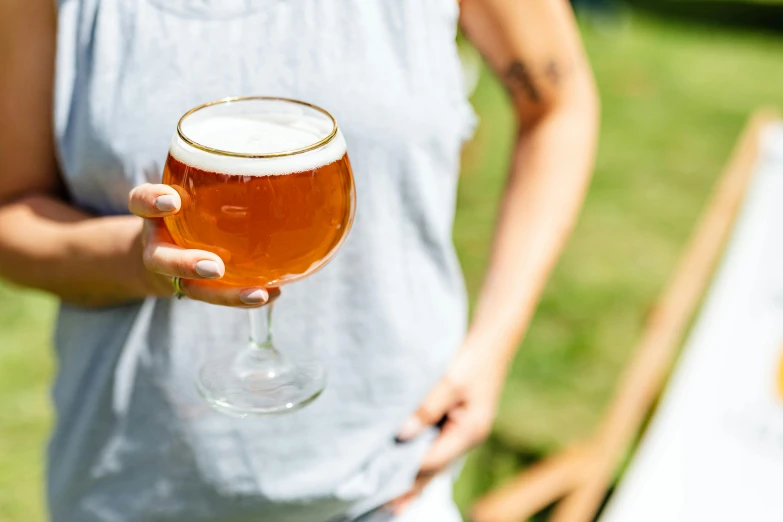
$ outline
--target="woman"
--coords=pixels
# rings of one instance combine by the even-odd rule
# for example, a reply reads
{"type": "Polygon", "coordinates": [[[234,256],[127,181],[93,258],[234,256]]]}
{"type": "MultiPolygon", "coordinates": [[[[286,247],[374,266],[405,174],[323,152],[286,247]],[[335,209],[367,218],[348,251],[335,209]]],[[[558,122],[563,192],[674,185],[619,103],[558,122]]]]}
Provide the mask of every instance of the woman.
{"type": "Polygon", "coordinates": [[[59,362],[54,392],[57,421],[49,448],[47,497],[52,521],[344,521],[366,518],[449,521],[458,519],[450,494],[449,466],[488,434],[508,363],[528,323],[545,280],[577,215],[591,169],[597,125],[597,97],[568,4],[551,0],[401,0],[393,2],[358,0],[214,0],[61,0],[55,12],[51,0],[5,0],[0,8],[2,82],[0,90],[0,274],[12,281],[54,293],[62,299],[55,340],[59,362]],[[159,183],[167,147],[179,115],[199,103],[229,95],[270,94],[302,99],[325,107],[335,115],[348,142],[359,202],[354,228],[338,256],[322,272],[287,288],[276,312],[280,344],[319,347],[333,377],[322,397],[307,408],[284,417],[239,420],[211,411],[193,391],[195,360],[212,346],[242,342],[248,334],[239,308],[265,305],[269,291],[221,286],[224,262],[213,253],[174,248],[157,218],[179,211],[178,193],[159,183]],[[472,131],[473,115],[462,88],[455,36],[457,21],[508,87],[520,128],[493,244],[490,265],[470,328],[465,332],[466,298],[451,236],[460,147],[472,131]],[[182,276],[186,300],[172,300],[171,276],[182,276]]]}

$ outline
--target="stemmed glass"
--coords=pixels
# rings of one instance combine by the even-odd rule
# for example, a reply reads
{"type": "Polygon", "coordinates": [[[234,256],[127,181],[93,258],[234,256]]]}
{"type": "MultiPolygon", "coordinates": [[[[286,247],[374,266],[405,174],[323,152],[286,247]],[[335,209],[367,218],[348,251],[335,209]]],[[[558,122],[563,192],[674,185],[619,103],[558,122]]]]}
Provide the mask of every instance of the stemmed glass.
{"type": "MultiPolygon", "coordinates": [[[[185,113],[179,121],[165,166],[163,182],[177,189],[183,202],[180,213],[163,219],[176,245],[207,250],[221,256],[227,269],[220,282],[243,287],[275,288],[304,278],[325,265],[339,249],[351,227],[356,204],[354,184],[345,141],[333,116],[320,107],[297,100],[272,97],[234,97],[203,104],[185,113]]],[[[260,309],[249,309],[251,339],[238,352],[206,360],[198,372],[197,385],[202,397],[218,410],[237,416],[273,414],[291,411],[312,402],[324,389],[326,376],[323,364],[315,358],[304,360],[284,356],[274,345],[272,335],[272,304],[260,309]]]]}

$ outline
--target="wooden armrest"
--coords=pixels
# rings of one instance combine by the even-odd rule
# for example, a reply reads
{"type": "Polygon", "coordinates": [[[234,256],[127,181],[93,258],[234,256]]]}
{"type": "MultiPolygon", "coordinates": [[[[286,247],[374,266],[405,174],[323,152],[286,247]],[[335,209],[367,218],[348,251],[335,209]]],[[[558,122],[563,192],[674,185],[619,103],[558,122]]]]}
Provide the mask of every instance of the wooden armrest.
{"type": "Polygon", "coordinates": [[[590,445],[579,443],[535,464],[494,491],[481,498],[472,510],[471,517],[472,522],[517,522],[525,520],[571,491],[584,479],[584,471],[590,458],[590,445]]]}

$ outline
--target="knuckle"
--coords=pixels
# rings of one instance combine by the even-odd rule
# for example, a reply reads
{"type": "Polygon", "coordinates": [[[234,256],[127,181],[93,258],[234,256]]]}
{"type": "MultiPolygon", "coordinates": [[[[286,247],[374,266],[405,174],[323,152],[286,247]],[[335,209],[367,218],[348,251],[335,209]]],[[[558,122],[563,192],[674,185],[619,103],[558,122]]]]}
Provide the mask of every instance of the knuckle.
{"type": "Polygon", "coordinates": [[[432,404],[425,404],[420,407],[419,411],[419,415],[425,423],[432,424],[440,420],[444,413],[442,409],[432,404]]]}
{"type": "Polygon", "coordinates": [[[153,244],[147,244],[143,250],[142,255],[142,260],[144,265],[148,270],[155,271],[156,265],[156,246],[153,244]]]}
{"type": "Polygon", "coordinates": [[[468,386],[466,382],[462,379],[458,379],[452,376],[445,376],[444,380],[452,396],[457,397],[465,396],[464,395],[467,391],[468,386]]]}
{"type": "Polygon", "coordinates": [[[461,399],[465,397],[469,392],[468,385],[461,381],[452,381],[451,389],[452,397],[457,399],[461,399]]]}
{"type": "Polygon", "coordinates": [[[184,278],[191,277],[194,271],[190,269],[190,264],[187,258],[182,256],[178,256],[174,262],[172,267],[177,276],[184,278]]]}
{"type": "Polygon", "coordinates": [[[150,185],[148,183],[144,183],[135,187],[130,190],[129,195],[129,201],[135,201],[144,200],[147,192],[150,185]]]}

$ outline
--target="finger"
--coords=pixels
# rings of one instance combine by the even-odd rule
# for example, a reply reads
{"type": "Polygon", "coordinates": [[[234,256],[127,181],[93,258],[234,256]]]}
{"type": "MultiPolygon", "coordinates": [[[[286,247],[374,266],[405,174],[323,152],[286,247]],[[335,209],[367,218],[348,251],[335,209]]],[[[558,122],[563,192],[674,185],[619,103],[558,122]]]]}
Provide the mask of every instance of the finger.
{"type": "Polygon", "coordinates": [[[450,464],[465,453],[474,445],[472,429],[468,423],[459,423],[449,422],[444,427],[439,436],[431,446],[421,461],[420,470],[420,476],[431,478],[445,470],[450,464]]]}
{"type": "MultiPolygon", "coordinates": [[[[155,242],[167,243],[173,245],[174,241],[165,224],[162,219],[144,219],[144,241],[146,245],[155,242]]],[[[203,250],[215,254],[223,261],[224,265],[230,262],[232,257],[230,251],[224,248],[214,245],[205,244],[192,241],[188,241],[187,245],[187,249],[196,250],[203,250]]]]}
{"type": "Polygon", "coordinates": [[[131,213],[144,218],[151,218],[162,217],[174,214],[181,208],[182,202],[179,193],[173,188],[164,184],[143,184],[132,189],[128,198],[128,207],[131,213]]]}
{"type": "Polygon", "coordinates": [[[266,304],[270,304],[277,300],[280,296],[281,295],[281,291],[279,287],[275,287],[271,288],[266,288],[267,292],[269,296],[268,300],[266,304]]]}
{"type": "Polygon", "coordinates": [[[427,473],[419,472],[415,479],[414,483],[409,491],[386,504],[386,508],[396,515],[398,515],[410,506],[422,493],[436,475],[427,473]]]}
{"type": "Polygon", "coordinates": [[[420,490],[412,490],[407,493],[395,499],[387,504],[387,509],[391,511],[395,516],[399,516],[404,511],[420,496],[420,490]]]}
{"type": "Polygon", "coordinates": [[[222,259],[216,254],[205,250],[185,249],[171,243],[171,238],[165,228],[159,223],[150,223],[147,227],[147,239],[143,255],[144,264],[148,270],[165,275],[181,277],[187,279],[220,279],[225,273],[225,265],[222,259]]]}
{"type": "Polygon", "coordinates": [[[189,298],[217,305],[250,308],[260,307],[270,302],[270,296],[267,290],[263,288],[246,288],[229,286],[217,281],[183,279],[180,283],[183,293],[189,298]]]}
{"type": "Polygon", "coordinates": [[[421,433],[427,426],[431,426],[439,423],[446,413],[458,402],[458,398],[455,387],[448,378],[443,378],[429,393],[415,414],[406,420],[396,437],[400,441],[405,441],[413,439],[421,433]]]}
{"type": "Polygon", "coordinates": [[[421,493],[437,475],[439,473],[435,473],[420,471],[416,477],[414,483],[412,487],[412,491],[421,493]]]}

